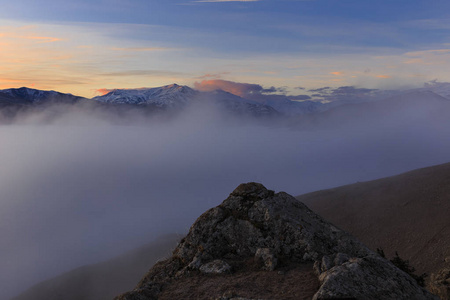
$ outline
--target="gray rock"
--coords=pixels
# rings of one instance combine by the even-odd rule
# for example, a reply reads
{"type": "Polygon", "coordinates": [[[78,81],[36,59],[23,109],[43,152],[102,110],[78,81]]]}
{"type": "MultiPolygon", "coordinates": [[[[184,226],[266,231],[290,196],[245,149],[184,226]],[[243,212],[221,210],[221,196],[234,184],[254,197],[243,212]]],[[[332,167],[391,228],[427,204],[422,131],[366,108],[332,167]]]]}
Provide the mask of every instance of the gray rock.
{"type": "Polygon", "coordinates": [[[329,255],[323,256],[321,260],[317,260],[314,265],[314,268],[315,272],[318,276],[324,272],[325,272],[337,265],[341,265],[349,260],[349,256],[346,254],[342,253],[338,253],[334,255],[329,255]]]}
{"type": "Polygon", "coordinates": [[[202,273],[209,274],[219,274],[230,273],[231,271],[231,266],[223,260],[219,260],[217,259],[201,266],[199,269],[202,273]]]}
{"type": "Polygon", "coordinates": [[[334,266],[320,274],[319,278],[321,285],[319,290],[315,295],[313,300],[334,298],[349,298],[373,300],[384,299],[400,300],[417,299],[438,299],[419,286],[410,276],[396,268],[393,264],[382,258],[375,255],[369,255],[361,258],[351,258],[346,262],[334,266]]]}
{"type": "Polygon", "coordinates": [[[303,204],[291,196],[283,192],[276,194],[266,189],[259,183],[242,184],[219,206],[211,209],[198,218],[191,228],[187,236],[174,251],[174,255],[188,264],[196,257],[204,261],[223,258],[254,257],[258,248],[269,249],[275,258],[284,257],[296,262],[313,261],[321,258],[325,255],[331,255],[341,252],[353,256],[368,255],[371,251],[351,236],[330,224],[311,211],[303,204]]]}
{"type": "Polygon", "coordinates": [[[293,197],[282,192],[276,194],[257,183],[248,183],[239,185],[222,204],[209,210],[200,216],[192,226],[188,234],[175,249],[172,257],[151,269],[134,290],[117,298],[123,300],[130,300],[147,293],[149,299],[157,298],[157,291],[164,288],[164,284],[181,276],[188,276],[193,272],[216,269],[223,269],[210,266],[227,264],[237,268],[256,258],[261,258],[266,269],[273,270],[281,260],[285,264],[314,263],[315,272],[319,278],[320,287],[313,299],[342,298],[371,299],[438,299],[419,286],[413,279],[386,260],[380,257],[350,235],[327,222],[293,197]],[[156,292],[148,295],[149,288],[156,292]]]}
{"type": "Polygon", "coordinates": [[[266,270],[273,271],[276,267],[277,263],[277,259],[272,252],[270,248],[258,248],[255,254],[255,259],[257,260],[261,260],[263,264],[263,269],[266,270]]]}

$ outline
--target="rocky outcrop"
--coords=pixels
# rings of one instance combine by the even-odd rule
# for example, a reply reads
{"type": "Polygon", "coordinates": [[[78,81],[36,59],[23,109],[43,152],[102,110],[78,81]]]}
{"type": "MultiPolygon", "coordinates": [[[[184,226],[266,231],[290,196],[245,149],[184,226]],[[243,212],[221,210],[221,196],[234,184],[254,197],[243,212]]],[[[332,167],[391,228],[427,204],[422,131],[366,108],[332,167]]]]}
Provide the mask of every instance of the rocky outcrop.
{"type": "MultiPolygon", "coordinates": [[[[174,251],[172,257],[154,266],[133,291],[117,297],[118,300],[157,299],[175,282],[194,276],[233,276],[230,272],[237,274],[244,271],[269,272],[281,277],[283,272],[276,270],[292,266],[313,266],[318,279],[318,285],[313,299],[351,298],[356,299],[438,299],[419,286],[413,279],[386,260],[382,258],[345,232],[325,221],[292,196],[282,192],[276,194],[257,183],[248,183],[239,185],[222,204],[209,210],[199,217],[185,237],[174,251]]],[[[249,298],[264,298],[255,294],[249,298]]],[[[212,298],[221,298],[220,294],[212,298]]],[[[271,299],[278,298],[272,294],[271,299]]]]}

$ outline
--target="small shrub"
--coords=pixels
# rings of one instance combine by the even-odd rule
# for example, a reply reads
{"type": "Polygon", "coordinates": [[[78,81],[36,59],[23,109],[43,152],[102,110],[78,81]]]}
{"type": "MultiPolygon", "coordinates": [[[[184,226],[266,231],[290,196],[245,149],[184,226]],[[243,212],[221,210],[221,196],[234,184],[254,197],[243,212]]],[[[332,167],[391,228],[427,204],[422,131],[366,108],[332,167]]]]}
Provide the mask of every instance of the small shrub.
{"type": "Polygon", "coordinates": [[[381,257],[386,258],[384,251],[382,248],[378,248],[376,249],[377,255],[378,253],[381,257]]]}
{"type": "MultiPolygon", "coordinates": [[[[410,265],[409,260],[405,260],[401,258],[400,257],[397,251],[396,250],[394,258],[389,260],[395,265],[395,266],[403,271],[409,275],[414,279],[415,279],[418,284],[423,287],[425,286],[425,278],[428,276],[426,272],[420,275],[413,274],[417,270],[412,266],[410,265]]],[[[377,248],[376,251],[381,257],[386,258],[384,251],[382,248],[377,248]]]]}

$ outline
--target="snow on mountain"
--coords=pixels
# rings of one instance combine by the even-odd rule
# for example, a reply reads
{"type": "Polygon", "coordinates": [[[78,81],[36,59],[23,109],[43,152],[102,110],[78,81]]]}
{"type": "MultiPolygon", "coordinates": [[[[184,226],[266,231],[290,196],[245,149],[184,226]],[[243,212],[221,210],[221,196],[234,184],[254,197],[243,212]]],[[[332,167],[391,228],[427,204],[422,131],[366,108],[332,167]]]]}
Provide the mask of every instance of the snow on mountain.
{"type": "Polygon", "coordinates": [[[423,88],[415,89],[415,91],[429,91],[437,94],[448,99],[450,99],[450,83],[446,82],[439,82],[436,80],[435,80],[425,83],[425,84],[423,88]]]}
{"type": "MultiPolygon", "coordinates": [[[[319,102],[311,101],[291,101],[286,97],[281,96],[275,100],[271,99],[251,99],[251,100],[220,90],[205,92],[198,91],[186,86],[173,84],[154,88],[128,89],[115,89],[104,95],[95,97],[90,100],[92,100],[106,104],[125,104],[154,106],[159,108],[170,109],[177,108],[181,109],[190,103],[199,102],[212,103],[222,110],[234,113],[258,116],[266,116],[283,114],[289,116],[314,113],[325,110],[328,107],[319,102]]],[[[0,104],[35,104],[49,102],[59,102],[72,103],[84,98],[58,92],[54,91],[45,91],[23,87],[16,89],[10,89],[0,90],[0,104]]]]}
{"type": "MultiPolygon", "coordinates": [[[[102,103],[105,108],[110,104],[127,104],[139,106],[148,106],[166,109],[184,109],[188,104],[207,105],[212,105],[221,111],[238,115],[265,116],[293,116],[315,114],[341,106],[346,106],[345,103],[329,103],[325,104],[314,101],[292,101],[286,96],[281,95],[248,99],[220,90],[206,92],[195,90],[187,86],[173,84],[165,86],[153,88],[129,89],[116,89],[104,95],[95,97],[89,100],[69,94],[65,94],[54,91],[45,91],[27,88],[10,89],[0,90],[0,104],[4,106],[12,104],[29,105],[45,103],[74,103],[84,100],[93,104],[98,104],[102,103]]],[[[404,109],[416,103],[432,99],[442,101],[450,100],[442,96],[448,92],[450,95],[450,84],[433,83],[428,85],[424,88],[409,90],[381,100],[368,101],[378,103],[383,107],[387,105],[386,110],[392,110],[404,109]]],[[[362,105],[362,102],[354,105],[362,105]]]]}
{"type": "Polygon", "coordinates": [[[183,106],[189,102],[192,98],[196,96],[198,92],[186,86],[182,86],[175,84],[154,88],[130,89],[116,89],[104,95],[91,98],[94,100],[106,103],[122,104],[153,105],[158,107],[171,108],[183,106]]]}
{"type": "Polygon", "coordinates": [[[185,86],[181,86],[176,84],[154,88],[132,89],[116,89],[102,96],[95,97],[91,100],[99,101],[104,103],[117,104],[149,105],[164,108],[182,108],[188,104],[197,103],[211,104],[222,110],[239,114],[247,114],[257,116],[265,116],[279,114],[276,110],[269,106],[237,96],[233,94],[220,90],[209,92],[201,92],[185,86]]]}

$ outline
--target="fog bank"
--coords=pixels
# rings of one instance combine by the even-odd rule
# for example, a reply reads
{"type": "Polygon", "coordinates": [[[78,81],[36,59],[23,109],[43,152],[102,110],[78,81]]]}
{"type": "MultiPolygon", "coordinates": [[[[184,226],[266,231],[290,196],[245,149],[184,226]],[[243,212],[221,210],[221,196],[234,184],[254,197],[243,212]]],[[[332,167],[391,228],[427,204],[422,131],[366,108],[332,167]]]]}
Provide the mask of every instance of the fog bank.
{"type": "Polygon", "coordinates": [[[102,122],[83,122],[79,115],[47,125],[40,122],[25,122],[0,127],[0,164],[3,170],[0,176],[0,236],[2,243],[0,250],[0,299],[7,299],[33,284],[78,266],[99,261],[146,243],[164,233],[185,233],[194,220],[207,209],[220,204],[237,185],[243,182],[255,181],[263,183],[267,188],[296,195],[321,189],[396,174],[407,170],[450,161],[449,122],[444,118],[438,122],[418,123],[413,120],[396,122],[394,118],[375,126],[357,123],[341,128],[299,130],[295,128],[263,126],[245,122],[225,122],[212,111],[198,111],[168,122],[120,126],[102,122]]]}

